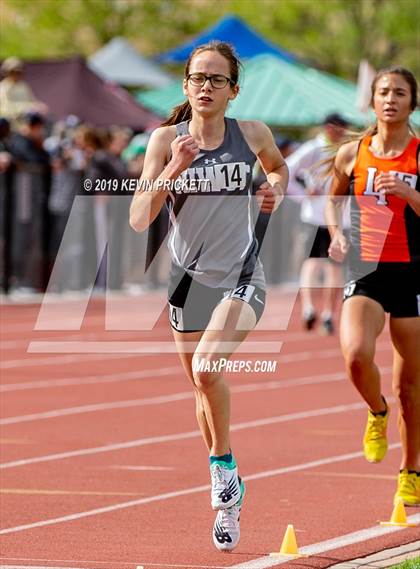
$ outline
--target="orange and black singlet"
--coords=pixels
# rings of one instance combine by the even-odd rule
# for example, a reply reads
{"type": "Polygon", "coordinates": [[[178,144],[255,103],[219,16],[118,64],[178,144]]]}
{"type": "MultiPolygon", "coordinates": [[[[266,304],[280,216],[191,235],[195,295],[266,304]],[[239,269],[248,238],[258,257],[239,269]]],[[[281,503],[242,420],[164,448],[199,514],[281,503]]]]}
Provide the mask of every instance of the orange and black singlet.
{"type": "Polygon", "coordinates": [[[407,183],[413,191],[420,191],[418,168],[418,158],[420,147],[420,139],[413,137],[400,155],[392,158],[379,158],[370,151],[371,136],[366,136],[360,143],[350,184],[351,206],[351,248],[350,263],[379,265],[393,263],[420,263],[420,218],[406,201],[394,196],[386,196],[374,191],[374,179],[381,172],[390,172],[407,183]]]}

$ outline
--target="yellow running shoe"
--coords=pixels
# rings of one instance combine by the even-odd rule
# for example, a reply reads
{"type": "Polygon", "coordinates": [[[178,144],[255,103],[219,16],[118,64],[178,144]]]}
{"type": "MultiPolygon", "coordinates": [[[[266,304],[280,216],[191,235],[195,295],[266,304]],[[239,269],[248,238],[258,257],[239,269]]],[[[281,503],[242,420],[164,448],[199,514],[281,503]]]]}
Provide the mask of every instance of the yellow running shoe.
{"type": "Polygon", "coordinates": [[[403,469],[399,474],[397,491],[394,497],[394,506],[398,499],[402,499],[406,506],[420,506],[420,477],[414,472],[410,472],[406,469],[403,469]]]}
{"type": "Polygon", "coordinates": [[[387,408],[385,416],[377,415],[368,410],[368,420],[363,440],[364,452],[365,457],[368,462],[375,463],[382,461],[387,451],[388,445],[386,435],[386,431],[389,414],[389,408],[387,408]]]}

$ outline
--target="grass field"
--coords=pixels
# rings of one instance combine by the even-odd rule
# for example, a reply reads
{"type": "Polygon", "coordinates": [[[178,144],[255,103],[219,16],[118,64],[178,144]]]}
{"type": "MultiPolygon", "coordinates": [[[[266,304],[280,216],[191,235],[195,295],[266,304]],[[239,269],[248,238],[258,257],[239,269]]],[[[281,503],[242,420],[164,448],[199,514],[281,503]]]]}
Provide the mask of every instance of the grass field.
{"type": "Polygon", "coordinates": [[[408,560],[402,563],[391,567],[391,569],[420,569],[420,556],[413,559],[409,560],[408,560]]]}

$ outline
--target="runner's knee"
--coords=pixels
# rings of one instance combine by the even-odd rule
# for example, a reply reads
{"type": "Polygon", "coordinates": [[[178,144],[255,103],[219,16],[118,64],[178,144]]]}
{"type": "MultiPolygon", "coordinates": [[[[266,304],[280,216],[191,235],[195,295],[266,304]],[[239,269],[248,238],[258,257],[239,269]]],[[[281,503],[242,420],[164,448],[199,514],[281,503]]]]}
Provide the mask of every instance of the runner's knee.
{"type": "Polygon", "coordinates": [[[213,387],[221,378],[220,357],[207,355],[200,355],[196,354],[193,358],[193,367],[194,381],[197,388],[200,392],[204,393],[213,387]]]}
{"type": "Polygon", "coordinates": [[[345,357],[346,365],[352,377],[358,376],[368,367],[373,364],[373,353],[368,349],[364,346],[360,344],[357,344],[350,347],[346,350],[345,357]]]}
{"type": "Polygon", "coordinates": [[[393,390],[403,413],[405,412],[409,413],[415,410],[420,405],[420,386],[418,377],[409,374],[401,373],[393,384],[393,390]]]}

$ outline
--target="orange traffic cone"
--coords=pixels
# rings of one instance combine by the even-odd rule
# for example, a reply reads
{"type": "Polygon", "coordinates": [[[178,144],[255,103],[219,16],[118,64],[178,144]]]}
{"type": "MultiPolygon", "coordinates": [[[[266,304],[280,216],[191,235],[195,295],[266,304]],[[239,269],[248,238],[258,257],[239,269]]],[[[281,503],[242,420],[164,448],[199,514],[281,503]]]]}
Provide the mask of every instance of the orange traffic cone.
{"type": "Polygon", "coordinates": [[[299,554],[296,538],[294,528],[290,523],[287,527],[281,546],[280,551],[276,552],[270,553],[270,556],[285,556],[298,557],[302,557],[305,555],[299,554]]]}
{"type": "Polygon", "coordinates": [[[391,520],[386,522],[380,522],[380,525],[385,526],[390,526],[411,527],[415,527],[419,524],[407,523],[407,519],[403,500],[400,497],[397,501],[392,513],[391,520]]]}

